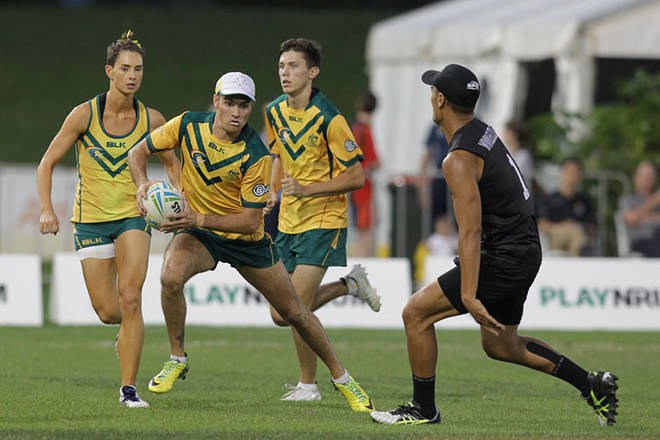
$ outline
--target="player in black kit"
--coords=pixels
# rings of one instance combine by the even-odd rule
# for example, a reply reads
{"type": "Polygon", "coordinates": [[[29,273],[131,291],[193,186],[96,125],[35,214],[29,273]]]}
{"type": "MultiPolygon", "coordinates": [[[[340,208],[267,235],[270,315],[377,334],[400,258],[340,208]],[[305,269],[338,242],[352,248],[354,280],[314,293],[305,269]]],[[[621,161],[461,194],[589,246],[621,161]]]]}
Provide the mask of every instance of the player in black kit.
{"type": "Polygon", "coordinates": [[[469,313],[480,324],[483,350],[493,359],[515,363],[553,375],[573,385],[596,413],[602,424],[614,425],[618,402],[616,398],[617,377],[609,372],[585,370],[541,341],[517,334],[526,296],[541,264],[541,251],[536,220],[529,191],[517,165],[493,128],[473,116],[473,111],[480,93],[478,78],[465,67],[452,64],[439,71],[430,70],[423,74],[422,81],[432,87],[433,121],[440,125],[449,142],[449,153],[443,162],[443,172],[452,194],[459,235],[458,258],[455,267],[413,295],[403,311],[409,359],[413,377],[413,396],[411,401],[391,411],[375,411],[370,414],[374,421],[386,424],[408,424],[439,423],[441,414],[435,405],[435,375],[437,352],[434,323],[453,316],[469,313]]]}

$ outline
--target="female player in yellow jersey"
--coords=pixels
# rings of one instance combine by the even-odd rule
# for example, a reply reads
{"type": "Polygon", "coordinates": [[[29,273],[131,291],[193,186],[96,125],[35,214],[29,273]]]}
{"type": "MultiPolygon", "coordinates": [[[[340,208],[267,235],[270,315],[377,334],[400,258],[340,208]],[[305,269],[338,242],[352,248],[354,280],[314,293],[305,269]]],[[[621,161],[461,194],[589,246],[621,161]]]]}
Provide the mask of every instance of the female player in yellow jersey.
{"type": "MultiPolygon", "coordinates": [[[[40,203],[40,230],[42,234],[56,234],[59,230],[59,221],[53,208],[51,193],[53,168],[75,144],[79,179],[76,190],[72,222],[74,226],[74,239],[76,250],[80,258],[85,282],[94,310],[104,324],[120,324],[116,348],[120,363],[122,386],[120,390],[120,403],[127,407],[149,407],[148,403],[142,400],[137,393],[135,386],[144,337],[144,326],[141,309],[141,291],[146,275],[151,232],[137,208],[135,201],[136,189],[127,166],[128,151],[152,130],[164,124],[165,120],[161,113],[144,105],[134,97],[142,82],[144,50],[129,30],[107,48],[107,62],[105,72],[110,81],[109,90],[75,107],[67,117],[60,130],[51,142],[38,167],[37,180],[40,203]]],[[[159,155],[173,184],[179,188],[180,163],[172,152],[159,155]]]]}

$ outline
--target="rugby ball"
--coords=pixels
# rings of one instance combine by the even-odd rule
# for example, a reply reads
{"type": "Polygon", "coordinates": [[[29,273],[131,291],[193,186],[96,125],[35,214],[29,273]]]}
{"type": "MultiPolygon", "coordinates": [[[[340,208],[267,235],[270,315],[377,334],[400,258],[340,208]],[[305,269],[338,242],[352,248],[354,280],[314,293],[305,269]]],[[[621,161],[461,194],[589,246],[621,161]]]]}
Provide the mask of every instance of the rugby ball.
{"type": "Polygon", "coordinates": [[[158,182],[149,187],[146,194],[146,199],[142,201],[146,211],[145,219],[149,225],[156,229],[160,229],[161,224],[166,221],[170,215],[179,213],[183,211],[184,207],[183,201],[181,195],[177,189],[170,184],[163,182],[158,182]]]}

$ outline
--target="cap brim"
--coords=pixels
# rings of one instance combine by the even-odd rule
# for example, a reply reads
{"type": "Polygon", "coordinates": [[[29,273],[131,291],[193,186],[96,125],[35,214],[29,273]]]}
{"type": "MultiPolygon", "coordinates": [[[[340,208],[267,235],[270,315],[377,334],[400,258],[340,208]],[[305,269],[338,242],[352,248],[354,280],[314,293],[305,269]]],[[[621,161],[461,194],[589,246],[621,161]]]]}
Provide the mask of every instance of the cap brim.
{"type": "Polygon", "coordinates": [[[430,85],[434,85],[436,79],[440,72],[436,70],[429,70],[425,72],[424,72],[421,79],[425,84],[430,85]]]}
{"type": "Polygon", "coordinates": [[[256,102],[255,96],[251,96],[245,93],[245,91],[241,90],[226,90],[226,91],[216,93],[219,95],[226,96],[239,95],[244,96],[252,101],[256,102]]]}

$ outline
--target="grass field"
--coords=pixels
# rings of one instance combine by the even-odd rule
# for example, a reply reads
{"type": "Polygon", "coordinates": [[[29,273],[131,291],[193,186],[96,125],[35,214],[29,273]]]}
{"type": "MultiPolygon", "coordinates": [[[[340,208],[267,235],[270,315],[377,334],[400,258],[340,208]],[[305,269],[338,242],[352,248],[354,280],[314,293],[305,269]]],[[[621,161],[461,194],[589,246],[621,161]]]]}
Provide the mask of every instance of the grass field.
{"type": "MultiPolygon", "coordinates": [[[[147,327],[141,370],[138,376],[138,392],[153,406],[149,409],[127,409],[118,405],[119,371],[113,347],[116,328],[102,327],[48,327],[40,328],[0,328],[0,346],[2,398],[0,402],[0,439],[31,438],[113,438],[160,439],[183,438],[281,439],[302,438],[327,439],[423,439],[452,438],[495,439],[660,438],[657,368],[660,363],[660,337],[659,333],[567,332],[527,332],[543,339],[587,368],[609,369],[619,375],[621,406],[617,426],[604,428],[571,386],[551,377],[519,367],[488,360],[481,351],[477,331],[438,331],[439,353],[437,395],[443,419],[440,425],[409,427],[388,426],[373,424],[367,414],[352,413],[341,396],[332,390],[327,370],[320,364],[319,379],[323,400],[310,403],[280,402],[284,382],[295,383],[297,368],[288,330],[189,327],[187,337],[191,371],[186,381],[178,381],[170,394],[154,395],[145,390],[149,378],[159,370],[169,351],[164,327],[147,327]]],[[[390,409],[410,398],[411,384],[403,331],[328,330],[343,363],[370,394],[378,409],[390,409]]]]}

